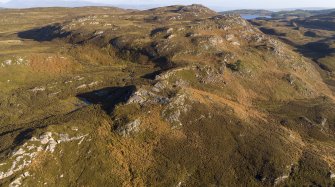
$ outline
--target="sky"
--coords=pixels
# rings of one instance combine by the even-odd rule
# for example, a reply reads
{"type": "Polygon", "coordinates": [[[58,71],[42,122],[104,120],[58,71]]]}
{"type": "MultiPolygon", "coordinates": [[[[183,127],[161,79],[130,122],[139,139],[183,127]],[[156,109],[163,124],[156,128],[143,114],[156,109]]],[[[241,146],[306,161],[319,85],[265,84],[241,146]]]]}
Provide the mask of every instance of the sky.
{"type": "MultiPolygon", "coordinates": [[[[139,6],[162,6],[176,4],[193,4],[191,3],[201,4],[205,5],[214,9],[240,9],[244,8],[251,9],[274,9],[297,8],[335,8],[335,0],[125,0],[85,0],[90,2],[117,5],[129,5],[134,7],[139,6]]],[[[5,2],[11,0],[0,0],[0,2],[5,2]]],[[[70,1],[82,1],[80,0],[67,0],[70,1]]],[[[27,3],[30,0],[26,0],[27,3]]],[[[40,0],[38,1],[44,1],[40,0]]]]}

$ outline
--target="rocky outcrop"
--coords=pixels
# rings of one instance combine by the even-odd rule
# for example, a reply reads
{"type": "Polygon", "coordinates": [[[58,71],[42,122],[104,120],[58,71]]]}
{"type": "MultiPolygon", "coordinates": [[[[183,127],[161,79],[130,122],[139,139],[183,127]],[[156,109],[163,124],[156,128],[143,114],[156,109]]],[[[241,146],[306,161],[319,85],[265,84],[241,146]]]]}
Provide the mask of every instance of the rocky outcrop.
{"type": "Polygon", "coordinates": [[[182,126],[181,119],[180,119],[182,114],[184,114],[190,110],[191,106],[192,105],[187,104],[187,95],[182,93],[180,93],[176,95],[167,106],[163,109],[162,113],[162,117],[168,122],[174,126],[172,127],[178,127],[182,126]]]}
{"type": "MultiPolygon", "coordinates": [[[[46,153],[53,153],[56,149],[57,145],[67,142],[78,141],[78,144],[81,144],[88,135],[88,134],[84,135],[80,135],[71,137],[67,134],[63,133],[46,132],[36,137],[34,135],[31,139],[27,141],[21,146],[11,153],[9,157],[4,163],[0,163],[0,180],[7,179],[5,178],[11,177],[22,171],[32,164],[39,154],[46,153]]],[[[11,184],[13,186],[18,186],[22,178],[29,177],[29,173],[25,172],[25,173],[14,180],[11,184]]]]}
{"type": "Polygon", "coordinates": [[[124,136],[129,136],[130,134],[138,132],[140,129],[141,122],[140,119],[137,119],[133,121],[129,123],[128,123],[125,125],[119,126],[115,131],[120,135],[126,137],[124,136]]]}

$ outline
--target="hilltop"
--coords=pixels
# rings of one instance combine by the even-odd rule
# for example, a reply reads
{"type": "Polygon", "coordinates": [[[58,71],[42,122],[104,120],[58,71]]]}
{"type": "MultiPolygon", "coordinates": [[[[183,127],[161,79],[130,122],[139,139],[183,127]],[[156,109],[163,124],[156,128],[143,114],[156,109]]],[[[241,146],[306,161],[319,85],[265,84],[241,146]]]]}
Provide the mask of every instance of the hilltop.
{"type": "Polygon", "coordinates": [[[201,5],[181,6],[177,5],[141,11],[137,10],[126,10],[109,7],[51,8],[16,10],[6,10],[0,16],[0,41],[1,45],[0,94],[0,185],[98,186],[275,186],[306,186],[311,185],[334,186],[335,170],[335,115],[334,93],[330,85],[326,83],[312,60],[275,36],[267,35],[261,27],[262,22],[252,24],[237,15],[221,15],[201,5]]]}

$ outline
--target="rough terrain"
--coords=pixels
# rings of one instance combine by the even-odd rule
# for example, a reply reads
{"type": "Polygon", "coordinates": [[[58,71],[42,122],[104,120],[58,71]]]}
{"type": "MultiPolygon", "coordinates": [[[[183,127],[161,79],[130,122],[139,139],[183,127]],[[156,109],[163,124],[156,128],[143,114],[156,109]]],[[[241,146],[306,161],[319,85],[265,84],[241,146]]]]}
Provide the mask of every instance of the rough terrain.
{"type": "Polygon", "coordinates": [[[229,14],[221,15],[201,5],[163,7],[142,11],[104,7],[27,9],[23,10],[0,10],[0,112],[0,185],[7,186],[212,186],[335,186],[335,116],[334,91],[323,73],[309,56],[299,51],[293,46],[281,41],[277,36],[270,35],[238,16],[229,14]],[[47,17],[46,12],[53,12],[47,17]]]}

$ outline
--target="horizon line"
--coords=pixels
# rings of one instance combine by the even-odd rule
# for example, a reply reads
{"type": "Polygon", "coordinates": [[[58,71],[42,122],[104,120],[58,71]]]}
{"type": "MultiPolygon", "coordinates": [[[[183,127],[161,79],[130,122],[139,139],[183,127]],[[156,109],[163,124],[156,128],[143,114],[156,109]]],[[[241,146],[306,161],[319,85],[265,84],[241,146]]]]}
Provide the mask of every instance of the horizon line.
{"type": "MultiPolygon", "coordinates": [[[[42,8],[73,8],[94,7],[111,7],[125,9],[131,9],[146,10],[154,8],[164,7],[171,6],[186,6],[191,5],[196,3],[188,4],[173,4],[169,5],[155,4],[144,4],[140,5],[126,4],[115,4],[95,3],[88,1],[84,1],[84,3],[92,3],[92,5],[87,5],[69,6],[63,5],[65,6],[29,6],[25,7],[3,6],[1,5],[5,5],[9,2],[0,2],[0,8],[5,9],[21,9],[42,8]],[[142,7],[148,7],[146,8],[140,8],[142,7]]],[[[218,11],[223,11],[244,10],[263,10],[274,11],[295,10],[320,10],[335,9],[335,7],[297,7],[275,8],[261,8],[263,7],[257,8],[253,7],[249,8],[245,7],[218,7],[214,5],[208,5],[200,4],[202,5],[215,10],[222,9],[218,11]],[[213,7],[215,6],[216,8],[213,7]]]]}

